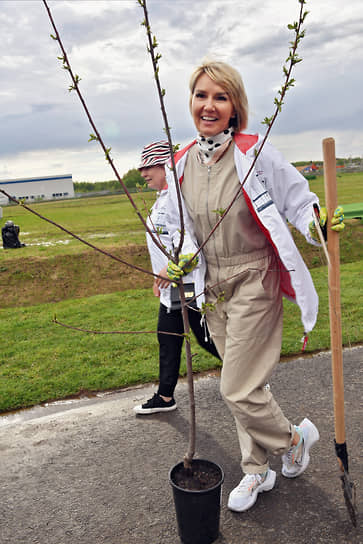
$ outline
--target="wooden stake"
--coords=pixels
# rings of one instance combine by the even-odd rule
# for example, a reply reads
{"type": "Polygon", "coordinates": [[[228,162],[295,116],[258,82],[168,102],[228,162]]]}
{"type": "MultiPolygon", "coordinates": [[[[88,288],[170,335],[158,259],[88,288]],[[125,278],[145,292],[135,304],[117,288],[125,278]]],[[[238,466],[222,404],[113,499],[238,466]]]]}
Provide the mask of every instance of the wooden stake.
{"type": "Polygon", "coordinates": [[[324,174],[324,178],[328,228],[328,251],[330,259],[330,265],[328,269],[329,301],[330,328],[332,359],[333,396],[334,406],[335,430],[335,437],[336,443],[341,444],[345,443],[344,399],[343,359],[342,352],[341,314],[340,295],[340,272],[339,233],[334,231],[329,226],[337,204],[336,161],[335,152],[335,142],[333,138],[325,138],[323,142],[324,174]]]}

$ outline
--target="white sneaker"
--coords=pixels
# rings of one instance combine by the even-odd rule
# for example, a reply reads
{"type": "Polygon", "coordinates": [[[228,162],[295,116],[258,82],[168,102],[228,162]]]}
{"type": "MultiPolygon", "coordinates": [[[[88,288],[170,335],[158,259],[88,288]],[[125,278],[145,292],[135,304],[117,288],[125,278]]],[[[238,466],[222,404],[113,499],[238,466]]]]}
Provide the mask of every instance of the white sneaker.
{"type": "Polygon", "coordinates": [[[245,511],[252,507],[256,501],[258,493],[271,490],[274,487],[276,478],[276,472],[268,468],[268,471],[262,474],[246,474],[237,487],[230,493],[228,501],[228,508],[234,511],[240,512],[245,511]]]}
{"type": "Polygon", "coordinates": [[[295,478],[304,472],[309,465],[310,459],[309,450],[320,438],[318,429],[309,419],[305,418],[296,429],[300,436],[299,443],[295,446],[291,447],[287,453],[282,456],[282,463],[283,461],[282,472],[283,476],[290,478],[295,478]]]}

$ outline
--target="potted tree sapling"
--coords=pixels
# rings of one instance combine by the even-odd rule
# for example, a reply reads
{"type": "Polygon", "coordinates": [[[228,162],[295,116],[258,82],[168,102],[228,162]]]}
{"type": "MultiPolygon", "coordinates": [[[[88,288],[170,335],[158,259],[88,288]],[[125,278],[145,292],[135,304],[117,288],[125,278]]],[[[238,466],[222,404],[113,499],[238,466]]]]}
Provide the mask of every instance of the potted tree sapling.
{"type": "MultiPolygon", "coordinates": [[[[221,496],[221,490],[224,477],[222,468],[217,464],[208,460],[194,458],[196,442],[196,433],[195,400],[192,367],[192,358],[189,340],[189,327],[183,283],[179,282],[179,288],[186,341],[186,357],[190,410],[189,446],[183,460],[171,469],[169,475],[169,480],[172,487],[179,532],[183,544],[209,544],[218,538],[221,496]]],[[[275,109],[274,113],[270,118],[266,117],[263,122],[268,127],[265,136],[245,177],[238,191],[226,209],[218,211],[220,219],[200,246],[198,250],[190,259],[186,266],[195,258],[224,219],[235,201],[241,194],[243,185],[252,171],[266,141],[276,117],[281,110],[286,92],[294,83],[291,74],[293,66],[301,60],[296,53],[299,42],[305,36],[301,28],[307,14],[303,8],[305,0],[299,0],[300,6],[299,21],[287,26],[295,33],[295,38],[292,42],[287,60],[288,66],[283,66],[284,82],[274,101],[275,109]]],[[[143,9],[145,18],[143,24],[147,30],[148,48],[151,58],[165,125],[165,131],[168,137],[170,149],[173,150],[163,99],[165,92],[161,87],[159,77],[159,60],[162,56],[155,51],[158,47],[158,41],[151,31],[146,4],[146,0],[137,0],[143,9]]],[[[172,157],[173,178],[178,205],[180,221],[180,241],[171,260],[177,264],[183,244],[184,228],[180,185],[175,166],[174,157],[172,157]]]]}

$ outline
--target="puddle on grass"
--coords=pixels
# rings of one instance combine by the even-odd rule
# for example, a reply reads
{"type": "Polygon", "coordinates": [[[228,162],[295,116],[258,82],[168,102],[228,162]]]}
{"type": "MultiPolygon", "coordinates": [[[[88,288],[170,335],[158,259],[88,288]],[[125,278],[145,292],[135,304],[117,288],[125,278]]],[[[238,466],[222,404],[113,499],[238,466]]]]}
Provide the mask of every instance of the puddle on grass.
{"type": "MultiPolygon", "coordinates": [[[[67,245],[75,239],[73,238],[68,238],[60,240],[51,241],[37,240],[37,239],[27,242],[26,237],[31,234],[26,232],[21,234],[21,241],[26,244],[27,247],[37,246],[44,247],[51,247],[59,245],[67,245]]],[[[85,240],[90,239],[103,239],[116,237],[119,234],[115,233],[93,233],[95,234],[90,234],[84,237],[85,240]]],[[[0,248],[3,249],[3,247],[0,248]]]]}
{"type": "MultiPolygon", "coordinates": [[[[26,247],[38,246],[43,247],[49,247],[59,245],[65,245],[69,244],[72,240],[73,239],[68,239],[53,241],[40,241],[26,242],[28,241],[23,242],[23,237],[21,241],[21,242],[25,243],[26,247]]],[[[3,249],[2,245],[0,249],[3,249]]]]}
{"type": "Polygon", "coordinates": [[[51,241],[43,241],[37,242],[37,241],[29,243],[26,243],[26,246],[29,247],[34,246],[49,247],[59,245],[66,245],[68,244],[73,240],[69,239],[64,239],[66,240],[58,240],[53,242],[51,241]]]}

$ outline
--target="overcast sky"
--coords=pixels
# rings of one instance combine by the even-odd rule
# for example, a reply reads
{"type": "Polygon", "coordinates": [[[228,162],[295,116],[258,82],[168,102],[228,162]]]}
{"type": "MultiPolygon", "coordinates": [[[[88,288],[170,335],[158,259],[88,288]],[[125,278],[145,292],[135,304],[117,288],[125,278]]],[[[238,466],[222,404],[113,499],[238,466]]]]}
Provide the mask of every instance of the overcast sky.
{"type": "MultiPolygon", "coordinates": [[[[7,179],[72,173],[74,181],[93,181],[115,179],[97,142],[87,143],[91,129],[76,94],[68,92],[70,79],[57,57],[61,54],[57,42],[49,37],[53,32],[43,2],[39,0],[2,0],[0,11],[0,180],[7,179]]],[[[286,25],[297,20],[300,3],[296,0],[148,0],[151,27],[159,42],[161,83],[166,89],[166,104],[174,143],[184,144],[194,138],[195,130],[188,110],[188,81],[193,68],[207,55],[226,61],[239,70],[245,83],[250,105],[249,132],[264,132],[261,120],[273,113],[273,99],[283,80],[282,68],[293,34],[286,25]]],[[[49,5],[75,73],[81,77],[81,90],[121,175],[138,165],[139,152],[143,145],[164,137],[162,119],[146,43],[145,29],[141,25],[143,13],[136,0],[48,0],[49,5]]],[[[321,142],[324,137],[335,137],[337,157],[363,156],[363,66],[363,0],[308,0],[305,7],[309,12],[305,26],[307,32],[298,54],[304,59],[294,69],[295,87],[287,94],[284,108],[269,139],[290,161],[322,159],[321,142]]]]}

